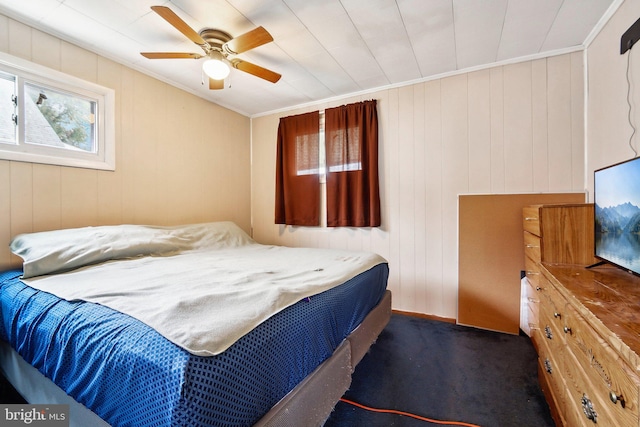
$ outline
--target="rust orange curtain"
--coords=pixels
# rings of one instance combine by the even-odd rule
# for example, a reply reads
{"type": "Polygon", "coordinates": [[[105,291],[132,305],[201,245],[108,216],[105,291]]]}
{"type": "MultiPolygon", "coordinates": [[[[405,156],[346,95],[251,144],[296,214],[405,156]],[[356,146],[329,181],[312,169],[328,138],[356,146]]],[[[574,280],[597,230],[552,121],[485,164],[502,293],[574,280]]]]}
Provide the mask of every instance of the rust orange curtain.
{"type": "Polygon", "coordinates": [[[326,181],[327,205],[327,226],[332,227],[348,226],[353,227],[375,227],[381,224],[378,172],[378,123],[376,99],[342,106],[325,110],[325,136],[327,177],[326,181]]]}
{"type": "Polygon", "coordinates": [[[275,224],[281,224],[307,226],[320,226],[320,185],[319,176],[320,172],[319,149],[319,111],[314,112],[281,118],[279,123],[277,141],[276,178],[275,224]]]}

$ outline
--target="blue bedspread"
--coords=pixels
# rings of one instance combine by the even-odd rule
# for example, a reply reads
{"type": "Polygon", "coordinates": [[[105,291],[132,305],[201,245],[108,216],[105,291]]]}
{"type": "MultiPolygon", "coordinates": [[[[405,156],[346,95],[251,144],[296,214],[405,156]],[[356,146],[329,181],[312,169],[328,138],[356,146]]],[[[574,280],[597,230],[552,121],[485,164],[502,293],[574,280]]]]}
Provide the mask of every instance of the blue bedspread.
{"type": "Polygon", "coordinates": [[[113,426],[248,426],[253,424],[333,352],[340,343],[381,299],[387,284],[388,265],[381,264],[339,286],[297,303],[267,320],[220,355],[209,357],[195,356],[178,347],[141,322],[101,305],[77,301],[70,302],[24,285],[19,279],[22,271],[14,270],[0,273],[0,338],[8,342],[22,357],[76,400],[83,404],[113,426]]]}

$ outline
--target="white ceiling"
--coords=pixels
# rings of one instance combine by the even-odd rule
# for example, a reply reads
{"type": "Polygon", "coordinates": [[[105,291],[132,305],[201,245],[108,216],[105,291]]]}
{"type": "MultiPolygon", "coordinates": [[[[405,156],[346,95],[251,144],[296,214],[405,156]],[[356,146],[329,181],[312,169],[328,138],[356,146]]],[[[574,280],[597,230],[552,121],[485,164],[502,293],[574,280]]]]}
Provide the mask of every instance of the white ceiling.
{"type": "Polygon", "coordinates": [[[434,76],[511,60],[582,48],[592,33],[621,1],[617,0],[170,0],[0,0],[1,13],[165,81],[248,116],[252,116],[327,99],[425,79],[434,76]],[[201,60],[184,59],[150,60],[139,55],[140,51],[172,51],[202,53],[202,50],[150,9],[152,5],[168,6],[196,31],[206,27],[217,28],[237,36],[262,25],[275,38],[273,42],[244,53],[238,57],[282,74],[280,81],[274,84],[234,69],[224,90],[212,91],[202,85],[201,60]]]}

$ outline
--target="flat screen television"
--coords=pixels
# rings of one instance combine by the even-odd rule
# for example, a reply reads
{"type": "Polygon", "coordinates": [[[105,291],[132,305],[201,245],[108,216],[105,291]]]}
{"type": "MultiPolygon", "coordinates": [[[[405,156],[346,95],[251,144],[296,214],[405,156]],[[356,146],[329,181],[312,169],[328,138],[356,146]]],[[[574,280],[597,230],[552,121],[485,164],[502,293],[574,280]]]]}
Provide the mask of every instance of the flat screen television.
{"type": "Polygon", "coordinates": [[[640,157],[632,159],[594,171],[595,233],[595,256],[599,259],[615,265],[640,276],[640,157]]]}

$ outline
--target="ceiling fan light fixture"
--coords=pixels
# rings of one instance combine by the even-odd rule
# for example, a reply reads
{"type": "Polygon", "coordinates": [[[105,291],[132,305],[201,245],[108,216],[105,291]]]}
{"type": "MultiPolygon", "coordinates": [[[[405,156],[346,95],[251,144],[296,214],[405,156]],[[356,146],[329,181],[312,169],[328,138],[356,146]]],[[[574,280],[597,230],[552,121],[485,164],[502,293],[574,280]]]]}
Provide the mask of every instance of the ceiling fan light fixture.
{"type": "Polygon", "coordinates": [[[148,59],[199,59],[205,57],[205,61],[202,65],[202,83],[205,84],[205,73],[209,81],[209,89],[214,90],[222,89],[232,67],[238,70],[270,82],[275,83],[280,79],[281,75],[255,64],[235,58],[236,55],[258,47],[273,41],[273,37],[262,26],[235,37],[221,30],[213,28],[204,28],[198,32],[193,29],[168,7],[164,6],[152,6],[151,9],[163,19],[204,51],[204,55],[187,52],[141,52],[142,56],[148,59]]]}
{"type": "Polygon", "coordinates": [[[203,71],[211,78],[215,80],[222,80],[226,78],[230,73],[230,69],[228,65],[222,60],[222,56],[219,52],[214,52],[210,55],[210,59],[206,60],[203,64],[203,71]],[[218,53],[218,55],[214,54],[218,53]]]}

